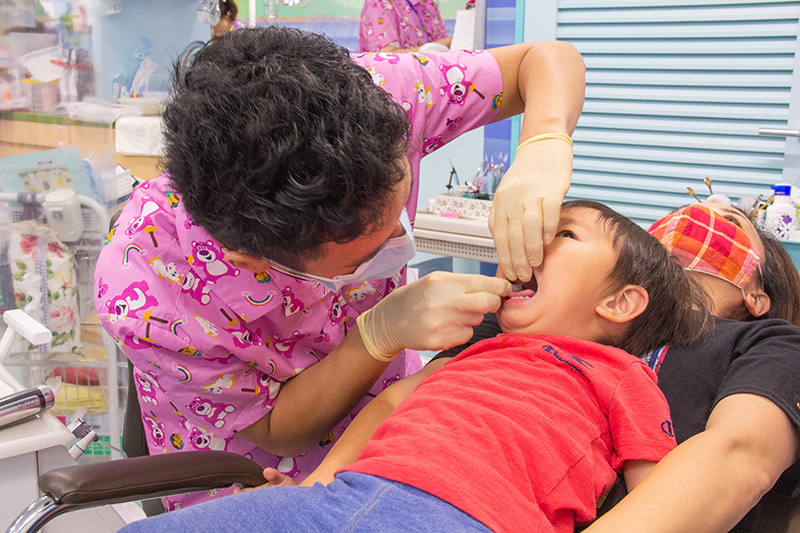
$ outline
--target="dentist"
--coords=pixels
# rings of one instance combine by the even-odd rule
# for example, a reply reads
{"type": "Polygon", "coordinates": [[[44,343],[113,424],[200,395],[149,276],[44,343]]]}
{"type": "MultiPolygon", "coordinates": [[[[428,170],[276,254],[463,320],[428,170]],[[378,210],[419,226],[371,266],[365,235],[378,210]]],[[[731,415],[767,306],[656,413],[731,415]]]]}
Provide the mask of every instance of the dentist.
{"type": "MultiPolygon", "coordinates": [[[[412,227],[417,204],[420,158],[471,129],[524,112],[521,146],[496,195],[492,226],[502,266],[510,279],[530,280],[531,266],[540,263],[542,245],[553,239],[561,200],[570,184],[573,131],[584,100],[584,67],[580,55],[567,42],[529,43],[483,51],[453,51],[440,54],[350,54],[324,37],[286,28],[270,27],[231,31],[205,45],[186,71],[176,73],[170,101],[164,115],[166,147],[165,174],[136,188],[99,258],[95,276],[95,301],[101,321],[134,366],[134,377],[150,454],[209,449],[233,451],[300,481],[315,468],[358,411],[379,391],[420,368],[419,357],[405,354],[401,348],[436,350],[467,341],[485,312],[494,311],[511,287],[507,280],[439,272],[405,287],[405,264],[414,254],[412,227]]],[[[168,511],[229,493],[231,489],[165,499],[168,511]]]]}

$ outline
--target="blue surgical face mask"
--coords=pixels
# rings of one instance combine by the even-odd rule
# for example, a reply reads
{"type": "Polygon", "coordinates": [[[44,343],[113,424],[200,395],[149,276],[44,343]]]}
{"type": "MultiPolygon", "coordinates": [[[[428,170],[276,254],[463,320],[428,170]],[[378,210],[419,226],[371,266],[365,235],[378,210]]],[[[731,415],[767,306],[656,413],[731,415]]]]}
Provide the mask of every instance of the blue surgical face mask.
{"type": "Polygon", "coordinates": [[[329,278],[300,272],[280,265],[272,264],[273,269],[299,279],[318,282],[331,291],[339,291],[343,286],[371,280],[390,278],[400,271],[415,254],[415,248],[411,224],[405,207],[401,214],[400,221],[405,231],[403,235],[388,239],[373,257],[358,266],[354,272],[329,278]]]}

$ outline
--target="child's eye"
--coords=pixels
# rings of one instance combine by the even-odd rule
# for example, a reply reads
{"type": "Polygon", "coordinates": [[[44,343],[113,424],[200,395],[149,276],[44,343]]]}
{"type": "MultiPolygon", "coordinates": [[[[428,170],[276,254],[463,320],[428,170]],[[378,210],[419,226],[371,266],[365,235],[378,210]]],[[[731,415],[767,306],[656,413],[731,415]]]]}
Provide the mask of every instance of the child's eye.
{"type": "Polygon", "coordinates": [[[568,230],[563,230],[559,232],[558,232],[556,236],[559,237],[563,237],[567,238],[574,239],[576,238],[574,233],[568,230]]]}

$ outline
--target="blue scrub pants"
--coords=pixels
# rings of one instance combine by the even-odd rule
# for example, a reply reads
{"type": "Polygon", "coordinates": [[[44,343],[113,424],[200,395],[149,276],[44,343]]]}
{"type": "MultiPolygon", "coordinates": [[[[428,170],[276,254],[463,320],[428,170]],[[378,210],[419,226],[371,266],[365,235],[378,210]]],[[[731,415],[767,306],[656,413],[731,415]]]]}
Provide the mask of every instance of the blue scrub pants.
{"type": "Polygon", "coordinates": [[[310,532],[461,532],[491,532],[488,528],[467,514],[442,500],[410,486],[373,476],[349,472],[337,474],[335,481],[326,487],[318,483],[311,487],[276,487],[232,495],[184,509],[167,513],[133,523],[122,529],[123,533],[147,533],[192,531],[241,533],[249,531],[310,532]]]}

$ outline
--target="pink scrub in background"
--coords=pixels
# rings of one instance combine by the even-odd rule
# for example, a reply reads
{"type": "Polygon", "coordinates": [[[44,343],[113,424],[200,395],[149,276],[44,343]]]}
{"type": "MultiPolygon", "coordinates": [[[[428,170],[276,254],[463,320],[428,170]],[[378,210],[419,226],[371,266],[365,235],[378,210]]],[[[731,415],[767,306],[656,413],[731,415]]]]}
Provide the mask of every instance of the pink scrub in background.
{"type": "Polygon", "coordinates": [[[359,29],[359,52],[377,52],[389,44],[400,49],[417,48],[427,43],[448,37],[447,29],[438,8],[438,3],[434,0],[366,0],[362,8],[359,29]]]}

